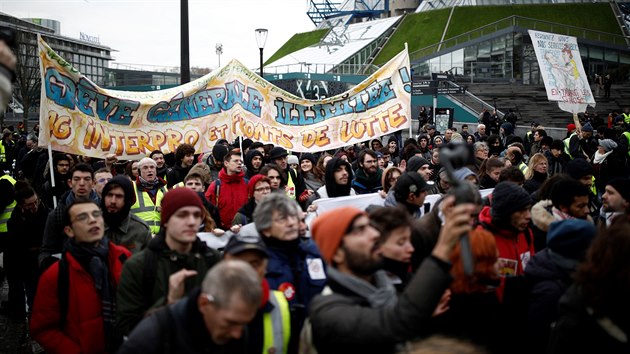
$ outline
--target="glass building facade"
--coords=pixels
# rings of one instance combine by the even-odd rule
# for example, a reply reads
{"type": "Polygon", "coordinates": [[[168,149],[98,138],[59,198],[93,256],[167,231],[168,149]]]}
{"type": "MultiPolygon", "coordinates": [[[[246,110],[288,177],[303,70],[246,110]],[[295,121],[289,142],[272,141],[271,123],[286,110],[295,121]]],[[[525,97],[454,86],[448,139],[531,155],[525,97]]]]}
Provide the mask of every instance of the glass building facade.
{"type": "MultiPolygon", "coordinates": [[[[415,76],[430,77],[432,73],[441,73],[447,71],[451,73],[460,80],[470,80],[474,82],[481,82],[506,81],[525,84],[538,85],[543,83],[533,46],[528,35],[520,32],[513,32],[505,34],[500,34],[493,38],[484,40],[462,47],[457,47],[446,53],[411,64],[415,76]]],[[[591,76],[608,72],[627,72],[630,67],[630,51],[589,43],[582,43],[578,40],[583,64],[587,75],[591,76]]]]}

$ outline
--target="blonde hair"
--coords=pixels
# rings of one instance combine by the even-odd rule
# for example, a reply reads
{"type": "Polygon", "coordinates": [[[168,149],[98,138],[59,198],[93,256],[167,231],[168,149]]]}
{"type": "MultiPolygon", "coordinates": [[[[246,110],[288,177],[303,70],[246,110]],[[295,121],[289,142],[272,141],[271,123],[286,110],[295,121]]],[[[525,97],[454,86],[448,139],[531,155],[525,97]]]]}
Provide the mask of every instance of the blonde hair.
{"type": "Polygon", "coordinates": [[[542,162],[547,162],[547,158],[541,153],[535,153],[530,159],[528,164],[528,168],[525,174],[525,179],[528,180],[534,177],[534,170],[535,166],[542,162]]]}

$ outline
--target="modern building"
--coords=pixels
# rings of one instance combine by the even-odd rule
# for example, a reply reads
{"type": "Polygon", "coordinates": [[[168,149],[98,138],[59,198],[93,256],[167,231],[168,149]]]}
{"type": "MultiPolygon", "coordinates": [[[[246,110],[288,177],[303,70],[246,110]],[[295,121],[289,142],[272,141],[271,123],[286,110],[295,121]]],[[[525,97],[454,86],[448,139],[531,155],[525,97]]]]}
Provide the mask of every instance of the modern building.
{"type": "MultiPolygon", "coordinates": [[[[559,110],[556,104],[547,102],[541,74],[528,29],[576,37],[585,71],[589,77],[610,74],[614,82],[612,98],[598,101],[597,108],[603,113],[618,109],[628,103],[622,102],[629,92],[624,85],[630,76],[630,5],[617,1],[569,0],[424,0],[411,13],[405,10],[401,16],[385,17],[398,14],[388,10],[395,1],[345,1],[340,9],[355,3],[356,14],[354,20],[342,21],[352,14],[332,11],[324,16],[316,32],[297,34],[266,63],[265,72],[286,78],[297,72],[340,75],[343,82],[343,75],[368,75],[408,45],[412,73],[415,79],[430,80],[433,74],[447,72],[452,74],[451,84],[466,86],[466,95],[479,97],[461,97],[469,102],[443,103],[465,107],[474,117],[482,109],[516,109],[524,114],[523,122],[548,118],[550,123],[556,119],[567,119],[566,113],[559,110]],[[356,4],[368,5],[368,12],[382,10],[373,20],[367,21],[359,15],[367,12],[356,4]],[[321,39],[314,44],[311,38],[316,34],[321,34],[321,39]],[[526,113],[525,106],[532,110],[526,113]],[[283,48],[302,48],[290,50],[283,48]]],[[[412,105],[426,105],[431,103],[431,97],[412,97],[412,105]]],[[[442,98],[457,101],[451,94],[438,98],[438,105],[442,104],[442,98]]]]}
{"type": "Polygon", "coordinates": [[[73,38],[60,35],[60,25],[59,21],[47,19],[20,19],[4,13],[0,13],[0,26],[7,27],[14,30],[18,41],[25,45],[18,55],[24,55],[26,60],[21,60],[26,63],[33,63],[32,58],[37,55],[37,34],[42,35],[48,44],[62,57],[91,80],[98,85],[103,85],[105,77],[105,68],[108,67],[108,62],[112,60],[111,54],[113,50],[109,47],[101,44],[98,37],[80,33],[80,38],[73,38]]]}
{"type": "Polygon", "coordinates": [[[82,33],[78,39],[60,35],[60,21],[45,19],[22,19],[0,12],[0,27],[11,29],[15,33],[16,53],[18,58],[17,71],[18,81],[14,88],[14,96],[3,118],[11,122],[23,120],[24,103],[28,102],[29,109],[29,120],[37,120],[39,116],[37,108],[39,101],[40,92],[39,88],[40,80],[37,35],[41,35],[48,44],[63,58],[97,85],[103,85],[105,81],[105,70],[108,66],[108,62],[114,59],[110,56],[113,49],[100,43],[99,38],[82,33]],[[27,94],[29,99],[24,100],[27,94]]]}

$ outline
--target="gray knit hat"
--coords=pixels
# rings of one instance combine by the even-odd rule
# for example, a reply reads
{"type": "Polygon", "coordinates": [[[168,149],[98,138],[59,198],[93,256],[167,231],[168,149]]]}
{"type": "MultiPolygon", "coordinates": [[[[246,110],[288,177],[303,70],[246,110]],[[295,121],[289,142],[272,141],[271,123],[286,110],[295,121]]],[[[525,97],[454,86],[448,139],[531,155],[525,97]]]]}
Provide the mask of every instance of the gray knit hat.
{"type": "Polygon", "coordinates": [[[618,146],[616,142],[611,139],[600,139],[598,143],[598,146],[602,146],[605,150],[607,152],[614,150],[618,146]]]}

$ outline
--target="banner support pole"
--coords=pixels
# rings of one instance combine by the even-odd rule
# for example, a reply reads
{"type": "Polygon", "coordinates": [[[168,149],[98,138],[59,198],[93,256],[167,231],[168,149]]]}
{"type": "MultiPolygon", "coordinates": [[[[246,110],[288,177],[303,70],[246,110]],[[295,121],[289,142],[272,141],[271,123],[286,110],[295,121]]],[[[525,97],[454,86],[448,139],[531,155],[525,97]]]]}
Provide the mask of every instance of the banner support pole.
{"type": "MultiPolygon", "coordinates": [[[[49,171],[51,182],[52,189],[54,192],[55,183],[54,174],[54,170],[52,154],[52,149],[51,144],[49,141],[47,148],[48,148],[49,166],[49,171]]],[[[55,209],[57,206],[57,198],[55,194],[53,192],[53,203],[55,209]]]]}

